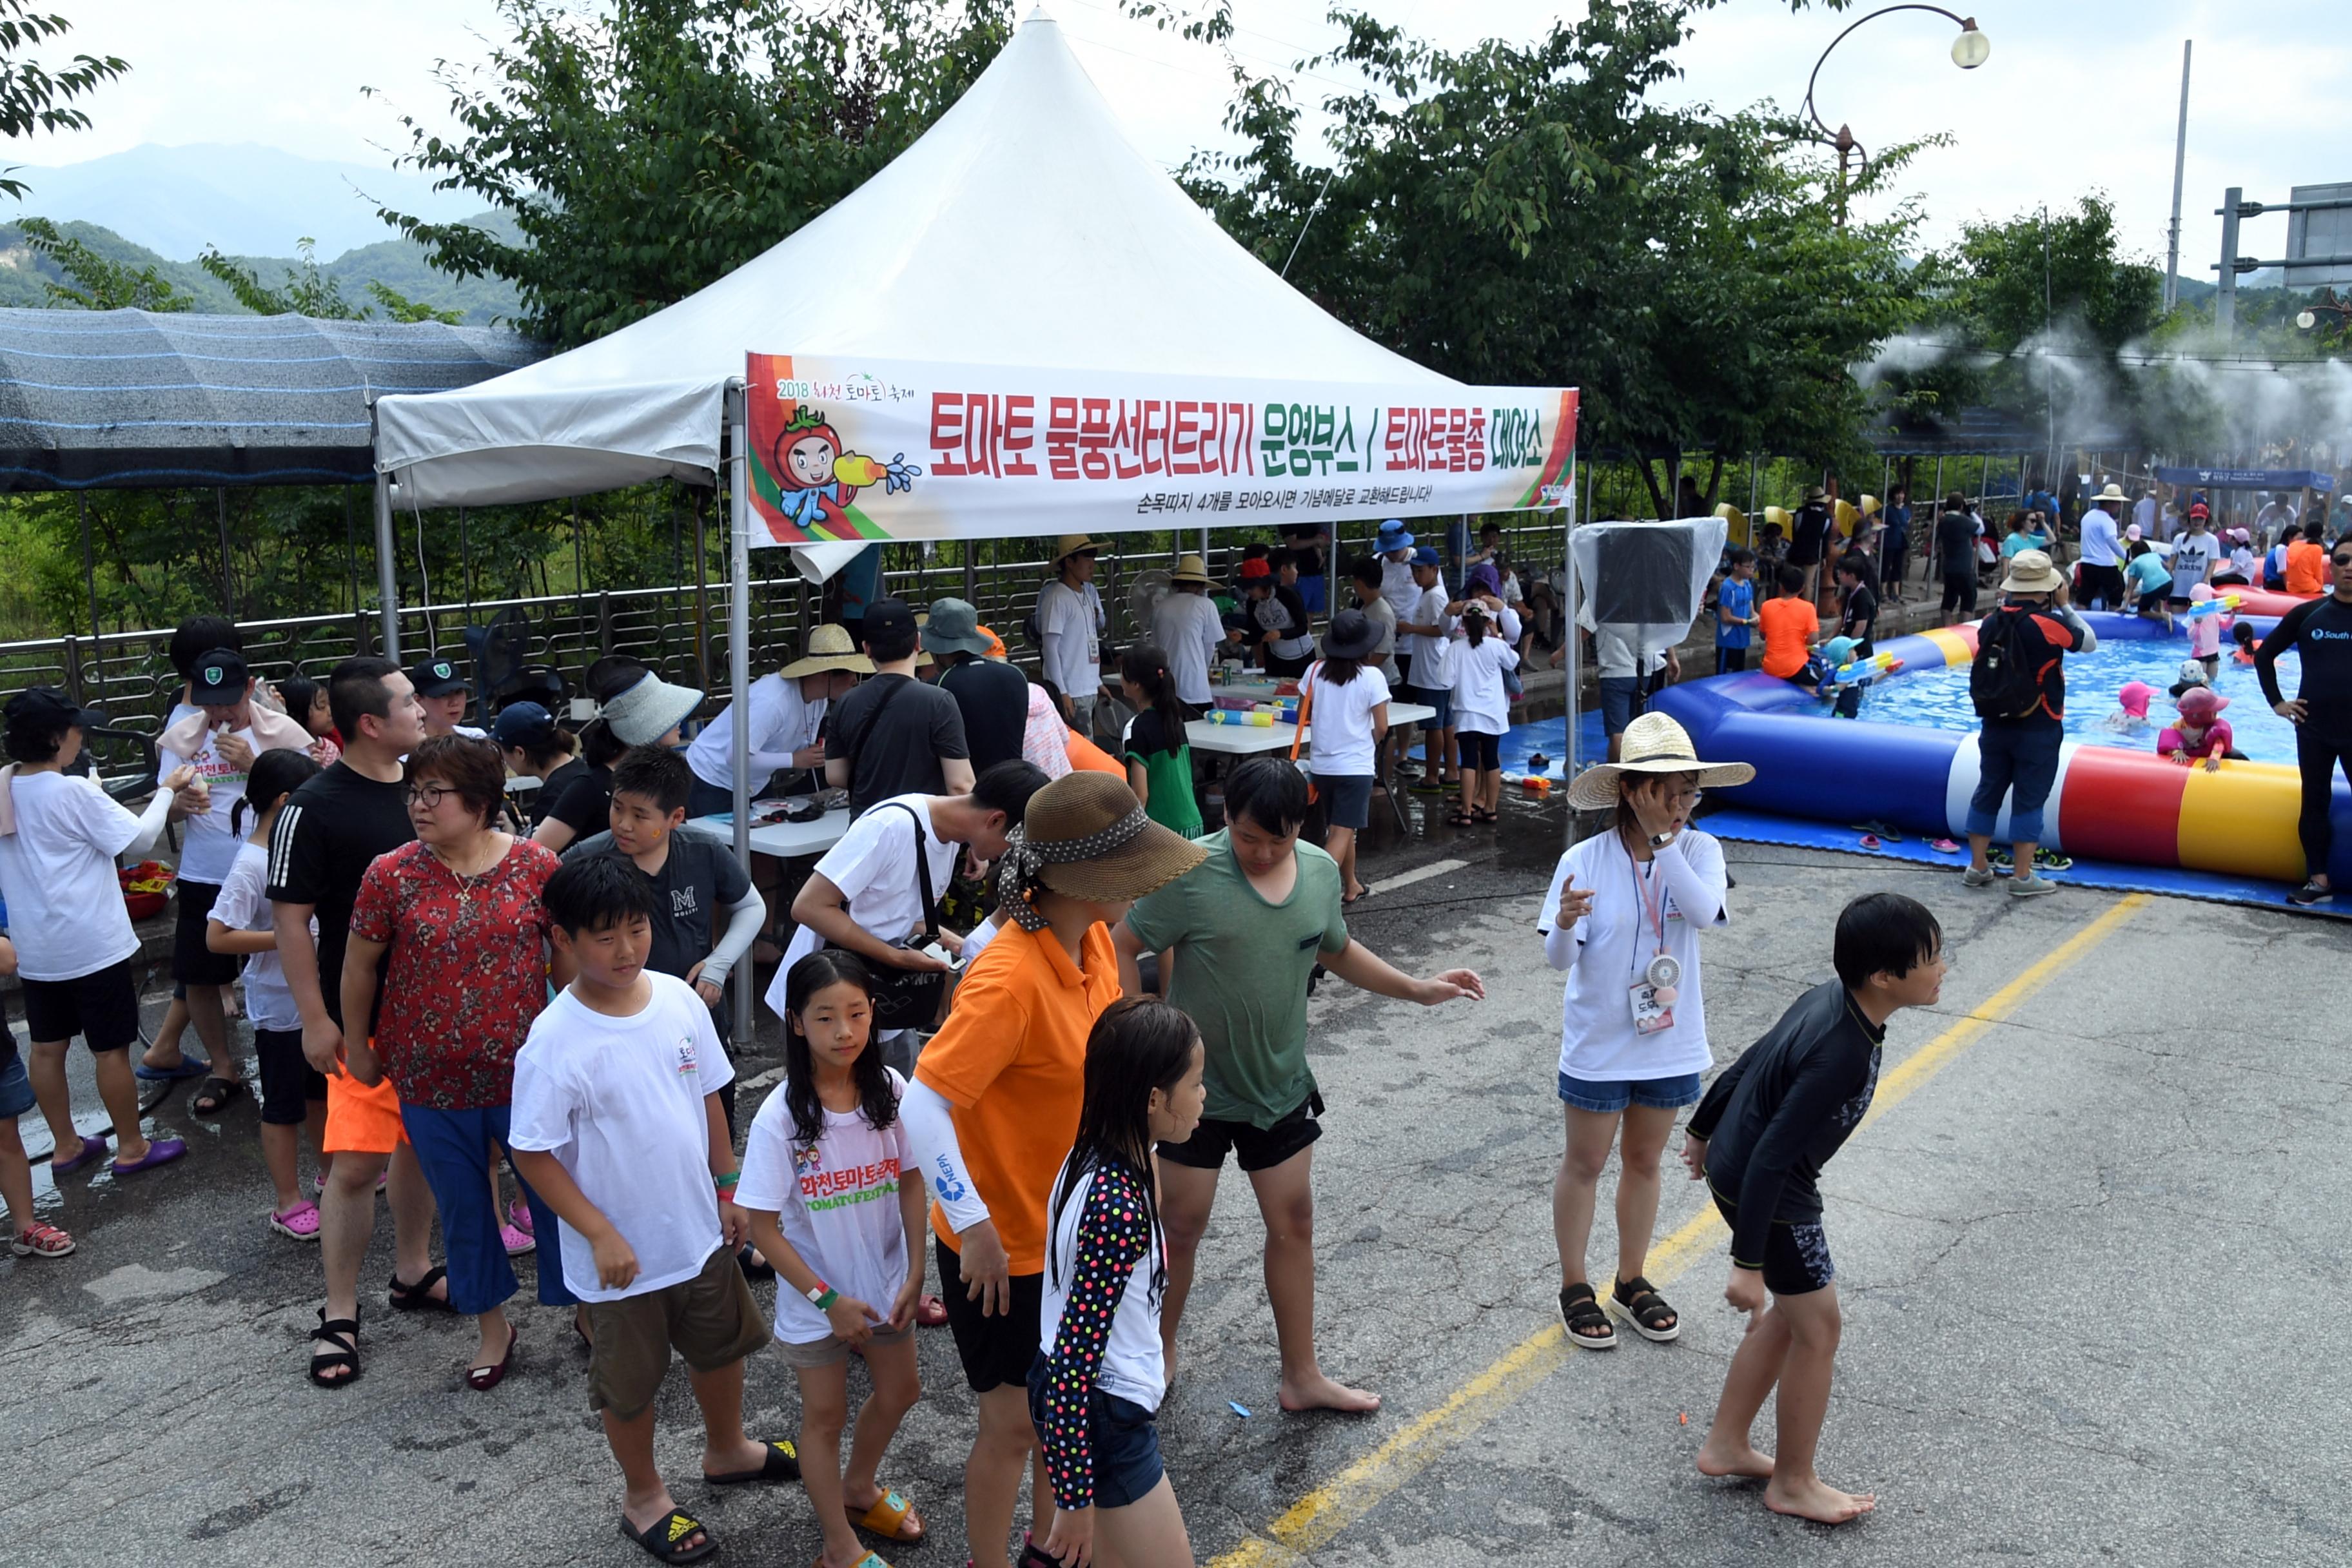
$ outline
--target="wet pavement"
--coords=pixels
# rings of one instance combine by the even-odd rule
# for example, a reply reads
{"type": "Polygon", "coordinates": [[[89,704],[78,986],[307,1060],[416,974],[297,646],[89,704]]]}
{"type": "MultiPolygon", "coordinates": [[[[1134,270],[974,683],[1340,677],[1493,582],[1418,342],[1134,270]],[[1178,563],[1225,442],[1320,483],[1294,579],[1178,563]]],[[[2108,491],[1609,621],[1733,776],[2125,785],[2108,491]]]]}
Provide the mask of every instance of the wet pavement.
{"type": "MultiPolygon", "coordinates": [[[[1317,1157],[1326,1367],[1387,1396],[1373,1418],[1280,1415],[1254,1205],[1229,1177],[1185,1324],[1182,1376],[1161,1415],[1162,1446],[1202,1560],[1437,1564],[1581,1562],[1952,1563],[1988,1561],[2310,1563],[2352,1559],[2352,1395],[2342,1289],[2352,973],[2342,928],[2280,912],[2072,890],[2038,901],[1966,890],[1949,871],[1733,844],[1733,923],[1705,949],[1715,1051],[1725,1062],[1828,973],[1831,921],[1844,900],[1883,887],[1918,896],[1943,918],[1957,966],[1937,1010],[1897,1017],[1886,1054],[1903,1093],[1850,1142],[1825,1184],[1847,1328],[1821,1467],[1832,1482],[1880,1493],[1880,1512],[1836,1532],[1768,1516],[1751,1487],[1703,1480],[1690,1465],[1740,1322],[1721,1301],[1722,1235],[1697,1224],[1697,1191],[1670,1173],[1653,1274],[1688,1316],[1681,1342],[1580,1352],[1558,1343],[1549,1187],[1558,1152],[1559,978],[1545,968],[1531,922],[1559,845],[1562,810],[1513,804],[1501,830],[1446,830],[1419,796],[1408,842],[1377,819],[1363,872],[1378,890],[1350,916],[1358,938],[1410,969],[1480,968],[1490,999],[1425,1012],[1328,984],[1313,1006],[1311,1051],[1329,1110],[1317,1157]]],[[[38,1173],[41,1206],[81,1240],[63,1262],[0,1261],[0,1515],[25,1559],[63,1568],[140,1559],[261,1564],[629,1563],[642,1559],[614,1532],[618,1490],[563,1314],[525,1307],[516,1375],[487,1395],[462,1387],[471,1328],[366,1304],[363,1380],[324,1392],[301,1378],[319,1282],[316,1250],[272,1236],[249,1098],[214,1125],[188,1115],[181,1085],[152,1119],[193,1145],[180,1165],[133,1179],[38,1173]]],[[[971,1412],[943,1330],[919,1336],[926,1389],[885,1470],[929,1515],[931,1543],[886,1556],[945,1568],[963,1561],[957,1489],[971,1412]]],[[[714,1495],[694,1481],[698,1428],[680,1375],[662,1400],[662,1461],[732,1562],[809,1563],[819,1539],[798,1489],[714,1495]]],[[[754,1431],[789,1436],[798,1419],[791,1372],[768,1354],[750,1373],[754,1431]]],[[[390,1272],[388,1220],[364,1278],[390,1272]]],[[[1605,1191],[1593,1260],[1613,1247],[1605,1191]]],[[[80,1068],[83,1120],[101,1120],[80,1068]]]]}

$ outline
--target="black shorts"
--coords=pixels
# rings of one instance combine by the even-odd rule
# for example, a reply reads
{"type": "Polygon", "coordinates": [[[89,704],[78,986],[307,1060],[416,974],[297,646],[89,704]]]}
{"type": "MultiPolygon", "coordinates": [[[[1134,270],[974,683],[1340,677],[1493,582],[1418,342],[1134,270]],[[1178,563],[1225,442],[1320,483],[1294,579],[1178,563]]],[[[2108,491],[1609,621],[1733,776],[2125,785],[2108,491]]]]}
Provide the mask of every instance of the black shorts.
{"type": "Polygon", "coordinates": [[[184,985],[226,985],[236,983],[241,967],[238,955],[212,952],[206,943],[208,917],[222,889],[218,885],[182,880],[176,884],[175,900],[177,910],[171,972],[173,981],[184,985]]]}
{"type": "Polygon", "coordinates": [[[1945,575],[1941,599],[1941,608],[1946,611],[1959,610],[1972,612],[1977,608],[1979,589],[1977,569],[1971,562],[1963,571],[1954,572],[1948,566],[1945,575]]]}
{"type": "Polygon", "coordinates": [[[138,997],[128,959],[85,975],[64,981],[22,980],[28,1037],[37,1043],[64,1042],[79,1034],[92,1052],[123,1050],[140,1038],[138,997]]]}
{"type": "MultiPolygon", "coordinates": [[[[1157,1439],[1154,1412],[1097,1387],[1090,1390],[1087,1421],[1095,1507],[1123,1508],[1139,1501],[1158,1486],[1165,1471],[1157,1439]]],[[[1041,1438],[1047,1429],[1048,1418],[1045,1395],[1050,1363],[1041,1352],[1034,1363],[1027,1382],[1032,1421],[1041,1438]]]]}
{"type": "Polygon", "coordinates": [[[270,1125],[298,1125],[305,1120],[310,1103],[323,1103],[328,1094],[325,1077],[311,1068],[303,1051],[300,1030],[284,1031],[255,1027],[254,1040],[261,1092],[261,1122],[270,1125]]]}
{"type": "MultiPolygon", "coordinates": [[[[1790,1223],[1776,1221],[1769,1227],[1761,1273],[1767,1288],[1776,1298],[1809,1294],[1828,1287],[1834,1279],[1834,1270],[1822,1226],[1819,1222],[1790,1223]]],[[[1717,1195],[1716,1204],[1727,1226],[1737,1229],[1737,1205],[1717,1195]]]]}
{"type": "Polygon", "coordinates": [[[1499,770],[1499,734],[1467,731],[1457,731],[1457,742],[1459,749],[1459,765],[1465,769],[1482,771],[1499,770]]]}
{"type": "Polygon", "coordinates": [[[2095,565],[2084,563],[2078,564],[2078,586],[2076,597],[2081,605],[2087,605],[2095,600],[2109,608],[2123,605],[2126,591],[2121,567],[2114,565],[2095,565]]]}
{"type": "Polygon", "coordinates": [[[934,1235],[941,1299],[967,1382],[973,1393],[983,1394],[1000,1386],[1026,1387],[1030,1370],[1039,1357],[1043,1274],[1012,1275],[1010,1307],[1005,1313],[984,1317],[981,1302],[968,1297],[961,1279],[960,1256],[934,1235]]]}
{"type": "Polygon", "coordinates": [[[1202,1119],[1192,1136],[1181,1144],[1162,1142],[1157,1149],[1161,1160],[1196,1169],[1220,1170],[1229,1151],[1236,1156],[1240,1169],[1246,1173],[1274,1168],[1300,1152],[1319,1138],[1321,1131],[1318,1119],[1326,1107],[1318,1092],[1310,1091],[1308,1099],[1268,1127],[1260,1129],[1246,1121],[1202,1119]]]}

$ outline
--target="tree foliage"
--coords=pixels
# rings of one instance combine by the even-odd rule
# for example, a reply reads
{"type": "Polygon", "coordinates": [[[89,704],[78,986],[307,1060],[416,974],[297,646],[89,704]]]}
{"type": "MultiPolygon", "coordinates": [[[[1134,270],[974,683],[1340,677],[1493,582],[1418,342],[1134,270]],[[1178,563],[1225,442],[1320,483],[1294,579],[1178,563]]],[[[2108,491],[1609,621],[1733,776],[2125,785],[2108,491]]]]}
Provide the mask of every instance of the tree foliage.
{"type": "MultiPolygon", "coordinates": [[[[73,103],[105,81],[121,77],[131,68],[120,58],[76,53],[68,63],[53,70],[27,55],[43,46],[62,39],[72,28],[64,16],[35,10],[29,0],[0,0],[0,137],[19,139],[38,131],[58,132],[89,129],[89,116],[73,103]]],[[[30,189],[25,183],[5,176],[14,170],[0,174],[0,194],[21,200],[30,189]]]]}
{"type": "MultiPolygon", "coordinates": [[[[198,259],[203,269],[227,287],[240,306],[257,315],[298,314],[321,320],[367,320],[375,317],[375,307],[352,302],[342,292],[340,280],[318,263],[313,238],[305,236],[297,241],[298,258],[286,268],[284,281],[275,287],[262,283],[257,271],[208,247],[198,259]]],[[[464,321],[464,312],[415,300],[381,280],[370,279],[363,284],[367,292],[391,321],[408,323],[426,321],[457,324],[464,321]]]]}
{"type": "Polygon", "coordinates": [[[98,310],[133,309],[169,313],[188,311],[195,302],[161,274],[155,263],[139,267],[109,258],[80,239],[62,233],[49,219],[27,216],[17,223],[28,247],[60,268],[63,281],[42,280],[49,303],[56,307],[98,310]]]}
{"type": "Polygon", "coordinates": [[[858,0],[818,9],[786,0],[608,0],[593,17],[559,0],[499,0],[509,34],[479,77],[443,72],[461,135],[445,140],[404,116],[412,140],[404,162],[436,176],[439,188],[467,190],[512,220],[519,235],[504,238],[467,224],[434,223],[386,208],[385,218],[426,247],[435,266],[458,276],[507,278],[522,296],[522,329],[561,349],[606,334],[715,281],[815,217],[907,148],[987,67],[1009,35],[1010,0],[858,0]]]}

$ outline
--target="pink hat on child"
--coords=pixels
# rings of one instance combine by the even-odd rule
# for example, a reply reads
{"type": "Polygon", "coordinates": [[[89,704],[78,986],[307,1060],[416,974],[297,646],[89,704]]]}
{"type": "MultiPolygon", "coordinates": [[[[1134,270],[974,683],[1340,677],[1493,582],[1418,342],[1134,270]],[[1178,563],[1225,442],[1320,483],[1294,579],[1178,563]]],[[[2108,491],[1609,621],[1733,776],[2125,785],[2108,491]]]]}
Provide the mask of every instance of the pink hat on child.
{"type": "Polygon", "coordinates": [[[2211,600],[2214,596],[2214,591],[2210,584],[2206,583],[2199,583],[2192,585],[2189,595],[2193,602],[2202,603],[2211,600]]]}
{"type": "Polygon", "coordinates": [[[2146,719],[2155,689],[2145,682],[2134,681],[2123,685],[2118,694],[2119,705],[2123,710],[2138,718],[2146,719]]]}
{"type": "Polygon", "coordinates": [[[2210,723],[2230,703],[2230,700],[2221,696],[2208,687],[2197,687],[2182,693],[2178,704],[2181,717],[2192,725],[2202,728],[2210,723]]]}

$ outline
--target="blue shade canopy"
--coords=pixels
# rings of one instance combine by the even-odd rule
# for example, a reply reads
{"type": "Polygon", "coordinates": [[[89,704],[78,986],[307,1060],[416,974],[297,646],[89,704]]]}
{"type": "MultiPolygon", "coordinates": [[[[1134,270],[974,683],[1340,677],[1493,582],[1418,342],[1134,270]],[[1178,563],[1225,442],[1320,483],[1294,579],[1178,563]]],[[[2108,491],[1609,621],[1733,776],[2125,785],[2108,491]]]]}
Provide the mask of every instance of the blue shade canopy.
{"type": "Polygon", "coordinates": [[[2305,489],[2333,490],[2336,482],[2332,475],[2319,470],[2268,470],[2207,468],[2159,468],[2155,470],[2156,480],[2168,485],[2219,489],[2256,489],[2274,491],[2305,489]]]}

